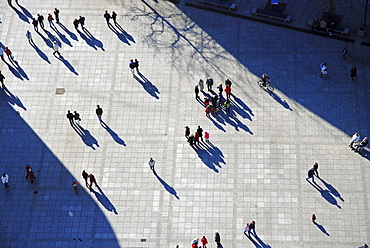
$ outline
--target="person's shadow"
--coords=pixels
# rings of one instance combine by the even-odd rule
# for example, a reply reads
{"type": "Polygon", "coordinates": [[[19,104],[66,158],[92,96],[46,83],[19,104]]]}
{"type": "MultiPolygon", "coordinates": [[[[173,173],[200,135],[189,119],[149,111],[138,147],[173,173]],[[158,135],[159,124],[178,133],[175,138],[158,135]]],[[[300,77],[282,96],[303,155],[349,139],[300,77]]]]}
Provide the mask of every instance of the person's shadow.
{"type": "Polygon", "coordinates": [[[113,212],[117,215],[118,215],[118,212],[117,212],[115,207],[114,206],[106,196],[103,192],[99,186],[97,186],[99,192],[96,191],[91,188],[91,190],[95,195],[98,200],[108,211],[113,212]]]}
{"type": "Polygon", "coordinates": [[[256,248],[271,248],[271,246],[265,243],[256,235],[254,235],[252,234],[259,243],[256,242],[251,236],[244,232],[244,235],[254,244],[256,248]]]}
{"type": "Polygon", "coordinates": [[[271,97],[275,100],[285,108],[291,111],[293,111],[290,107],[288,103],[287,104],[286,100],[282,100],[281,97],[279,97],[276,93],[268,91],[271,97]]]}
{"type": "Polygon", "coordinates": [[[323,226],[318,224],[319,223],[313,222],[318,228],[318,229],[328,236],[330,236],[329,232],[328,234],[327,232],[323,226]]]}
{"type": "Polygon", "coordinates": [[[6,62],[5,62],[8,66],[9,70],[11,71],[13,75],[23,81],[24,80],[23,78],[16,68],[15,68],[10,64],[6,62]]]}
{"type": "Polygon", "coordinates": [[[31,44],[31,45],[36,51],[40,57],[48,63],[51,64],[51,61],[50,63],[49,59],[46,54],[41,51],[35,44],[31,44]]]}
{"type": "Polygon", "coordinates": [[[236,97],[236,96],[232,94],[233,98],[231,101],[231,103],[234,103],[234,106],[233,111],[234,111],[238,114],[245,119],[248,119],[252,121],[252,120],[251,116],[255,116],[254,115],[252,111],[241,99],[236,97]]]}
{"type": "MultiPolygon", "coordinates": [[[[57,34],[63,42],[71,47],[72,47],[72,44],[71,43],[65,35],[59,32],[59,31],[56,27],[55,25],[54,27],[51,28],[57,33],[57,34]]],[[[46,30],[45,31],[46,33],[46,30]]]]}
{"type": "Polygon", "coordinates": [[[96,147],[100,147],[97,140],[92,136],[88,130],[86,130],[81,126],[79,126],[73,122],[71,123],[70,123],[72,127],[81,138],[84,143],[88,146],[92,148],[94,150],[96,150],[97,149],[93,146],[95,145],[96,147]]]}
{"type": "Polygon", "coordinates": [[[67,34],[68,32],[68,34],[73,40],[78,41],[78,39],[76,35],[72,32],[67,29],[60,21],[58,24],[67,34]]]}
{"type": "Polygon", "coordinates": [[[27,17],[32,19],[33,17],[31,13],[25,8],[19,4],[18,0],[15,1],[16,3],[20,8],[23,12],[26,17],[27,15],[27,17]]]}
{"type": "Polygon", "coordinates": [[[64,58],[61,54],[59,57],[56,57],[57,59],[64,63],[64,64],[70,71],[76,75],[79,75],[71,64],[65,59],[64,58]]]}
{"type": "Polygon", "coordinates": [[[153,168],[153,172],[154,174],[157,178],[162,184],[167,191],[171,194],[175,196],[178,200],[180,199],[177,195],[177,193],[175,189],[169,185],[160,177],[158,175],[154,169],[153,168]]]}
{"type": "Polygon", "coordinates": [[[21,108],[25,110],[27,110],[26,108],[18,97],[14,95],[9,91],[7,87],[5,87],[4,89],[3,87],[3,92],[7,95],[8,99],[7,101],[12,105],[16,105],[21,108]]]}
{"type": "Polygon", "coordinates": [[[343,202],[345,202],[343,198],[341,196],[339,192],[330,184],[325,181],[321,178],[319,178],[323,183],[325,186],[330,192],[330,193],[336,197],[337,197],[343,202]]]}
{"type": "Polygon", "coordinates": [[[96,50],[98,49],[95,47],[99,47],[102,51],[104,51],[106,50],[102,47],[104,46],[102,42],[94,37],[89,31],[87,28],[83,27],[82,29],[86,35],[84,35],[80,32],[80,35],[83,39],[83,35],[86,38],[86,42],[96,50]],[[91,45],[89,43],[90,41],[91,45]]]}
{"type": "Polygon", "coordinates": [[[131,45],[126,37],[123,33],[120,33],[112,24],[108,26],[117,36],[121,41],[129,45],[131,45]]]}
{"type": "Polygon", "coordinates": [[[133,37],[129,34],[121,27],[119,23],[116,23],[115,25],[120,32],[129,40],[134,43],[136,43],[133,37]]]}
{"type": "Polygon", "coordinates": [[[48,47],[53,48],[53,44],[51,40],[50,40],[44,36],[39,32],[37,30],[37,33],[41,36],[45,43],[48,47]]]}
{"type": "Polygon", "coordinates": [[[209,141],[205,142],[199,142],[199,145],[194,145],[193,147],[195,151],[196,151],[198,156],[206,166],[218,173],[220,171],[215,167],[217,166],[218,168],[222,168],[221,163],[225,164],[223,153],[209,141]]]}
{"type": "Polygon", "coordinates": [[[340,210],[342,206],[338,205],[337,201],[331,194],[329,190],[325,189],[325,190],[320,187],[317,183],[312,183],[312,182],[307,180],[314,188],[320,192],[322,197],[327,200],[327,201],[333,205],[337,206],[340,210]]]}
{"type": "Polygon", "coordinates": [[[106,129],[109,134],[110,134],[114,141],[121,145],[126,146],[125,142],[119,137],[117,133],[116,133],[103,121],[101,121],[101,124],[104,129],[106,129]]]}
{"type": "Polygon", "coordinates": [[[133,76],[142,86],[151,96],[157,98],[155,99],[159,99],[159,98],[157,94],[161,94],[160,93],[157,87],[150,82],[143,74],[139,73],[140,78],[135,75],[133,76]]]}
{"type": "Polygon", "coordinates": [[[28,80],[29,80],[28,76],[25,72],[21,67],[17,61],[13,62],[15,63],[15,66],[18,71],[22,77],[28,80]]]}
{"type": "MultiPolygon", "coordinates": [[[[16,12],[16,13],[19,17],[19,18],[25,22],[30,23],[30,22],[27,16],[21,12],[13,6],[10,7],[16,12]]],[[[31,17],[32,19],[32,16],[31,17]]]]}

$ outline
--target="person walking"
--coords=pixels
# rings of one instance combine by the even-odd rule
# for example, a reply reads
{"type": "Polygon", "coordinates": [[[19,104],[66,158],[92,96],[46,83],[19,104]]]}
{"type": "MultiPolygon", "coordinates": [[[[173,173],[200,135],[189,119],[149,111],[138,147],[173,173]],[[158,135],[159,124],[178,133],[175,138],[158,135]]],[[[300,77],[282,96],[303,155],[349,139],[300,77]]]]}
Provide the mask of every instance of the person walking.
{"type": "Polygon", "coordinates": [[[205,132],[204,139],[205,137],[205,141],[209,143],[210,134],[207,132],[205,132]]]}
{"type": "Polygon", "coordinates": [[[1,87],[4,88],[5,88],[5,86],[4,81],[5,77],[1,72],[0,70],[0,77],[1,87]]]}
{"type": "Polygon", "coordinates": [[[34,25],[34,29],[37,33],[38,31],[38,22],[36,18],[33,18],[32,21],[33,27],[34,25]]]}
{"type": "Polygon", "coordinates": [[[224,105],[225,105],[226,112],[229,113],[230,112],[231,104],[230,100],[227,100],[224,105]]]}
{"type": "Polygon", "coordinates": [[[3,173],[2,177],[1,175],[2,183],[3,183],[5,188],[8,188],[9,186],[9,176],[5,173],[3,173]]]}
{"type": "Polygon", "coordinates": [[[56,52],[58,55],[59,56],[61,56],[61,53],[59,51],[60,47],[57,42],[58,41],[54,41],[53,44],[53,49],[54,51],[53,53],[54,57],[56,52]]]}
{"type": "Polygon", "coordinates": [[[72,113],[71,113],[69,109],[66,116],[68,118],[71,125],[72,127],[74,124],[73,120],[74,118],[74,117],[72,113]]]}
{"type": "Polygon", "coordinates": [[[34,179],[36,179],[36,176],[35,178],[34,173],[31,166],[28,164],[27,164],[25,168],[26,168],[26,172],[27,174],[25,178],[30,178],[31,180],[31,184],[34,183],[34,179]]]}
{"type": "Polygon", "coordinates": [[[96,180],[93,174],[91,174],[88,176],[90,181],[90,186],[89,184],[90,192],[92,187],[93,182],[97,188],[98,186],[96,180]]]}
{"type": "Polygon", "coordinates": [[[73,23],[74,27],[77,31],[79,31],[78,28],[79,24],[79,20],[75,19],[74,19],[73,23]]]}
{"type": "Polygon", "coordinates": [[[205,110],[206,116],[206,117],[210,118],[210,114],[211,112],[210,106],[206,106],[205,110]]]}
{"type": "Polygon", "coordinates": [[[187,125],[185,128],[185,137],[188,139],[190,135],[190,129],[187,125]]]}
{"type": "Polygon", "coordinates": [[[136,73],[134,73],[135,65],[135,61],[134,63],[133,59],[131,59],[129,65],[130,70],[133,75],[136,73]]]}
{"type": "Polygon", "coordinates": [[[80,24],[82,29],[84,29],[85,21],[85,17],[81,16],[80,15],[78,21],[80,24]]]}
{"type": "Polygon", "coordinates": [[[244,234],[246,234],[247,236],[247,233],[249,237],[249,232],[250,228],[249,227],[249,223],[246,223],[245,227],[244,228],[244,232],[243,230],[244,234]]]}
{"type": "Polygon", "coordinates": [[[194,137],[195,145],[199,145],[199,140],[200,136],[199,132],[195,132],[194,137]]]}
{"type": "Polygon", "coordinates": [[[75,122],[75,124],[76,122],[78,126],[82,126],[80,124],[81,121],[80,114],[75,111],[74,112],[74,117],[73,115],[75,122]]]}
{"type": "Polygon", "coordinates": [[[41,28],[44,29],[44,25],[43,20],[44,22],[44,17],[42,15],[38,14],[37,13],[37,17],[38,23],[39,23],[41,28]]]}
{"type": "Polygon", "coordinates": [[[208,243],[208,241],[206,237],[204,236],[202,236],[201,240],[200,240],[202,244],[202,248],[206,248],[206,246],[208,243]]]}
{"type": "Polygon", "coordinates": [[[347,55],[347,49],[345,48],[343,48],[342,53],[343,60],[345,60],[347,55]]]}
{"type": "Polygon", "coordinates": [[[318,169],[318,165],[319,167],[318,163],[315,163],[313,166],[315,176],[318,178],[320,178],[319,176],[318,169]]]}
{"type": "Polygon", "coordinates": [[[257,236],[255,229],[255,221],[252,221],[249,226],[249,232],[248,230],[249,237],[253,230],[253,234],[256,238],[257,236]]]}
{"type": "Polygon", "coordinates": [[[27,29],[26,36],[27,38],[29,43],[32,45],[35,45],[32,38],[32,33],[28,30],[27,29]]]}
{"type": "Polygon", "coordinates": [[[356,79],[357,77],[357,68],[356,67],[352,67],[352,68],[350,72],[350,76],[352,79],[353,82],[355,77],[356,79]]]}
{"type": "Polygon", "coordinates": [[[151,170],[154,172],[155,168],[154,170],[155,162],[156,161],[152,158],[150,158],[150,160],[148,162],[149,165],[151,170]]]}
{"type": "Polygon", "coordinates": [[[314,222],[315,224],[316,219],[316,215],[314,213],[311,218],[313,224],[314,222]]]}
{"type": "Polygon", "coordinates": [[[53,28],[51,27],[55,26],[53,22],[54,19],[50,13],[49,12],[47,19],[49,22],[50,27],[53,28]]]}
{"type": "Polygon", "coordinates": [[[228,85],[227,87],[226,85],[225,91],[227,99],[228,100],[230,100],[231,91],[231,87],[228,85]]]}
{"type": "Polygon", "coordinates": [[[201,79],[199,79],[198,84],[199,88],[202,93],[204,92],[204,81],[201,79]]]}
{"type": "Polygon", "coordinates": [[[350,148],[354,149],[353,144],[359,142],[360,142],[360,137],[359,133],[355,133],[352,137],[349,145],[350,148]]]}
{"type": "Polygon", "coordinates": [[[203,143],[203,129],[198,125],[197,131],[199,134],[199,136],[203,143]]]}
{"type": "Polygon", "coordinates": [[[8,58],[11,63],[13,64],[17,61],[14,60],[14,56],[12,54],[11,50],[7,47],[6,46],[4,51],[8,58]]]}
{"type": "Polygon", "coordinates": [[[96,112],[96,114],[100,122],[102,122],[102,118],[103,110],[99,105],[97,105],[96,112]]]}
{"type": "Polygon", "coordinates": [[[210,77],[208,77],[206,81],[206,83],[208,91],[212,91],[213,81],[214,80],[210,77]]]}
{"type": "Polygon", "coordinates": [[[217,88],[219,91],[219,95],[222,95],[223,90],[223,86],[221,82],[217,88]]]}
{"type": "Polygon", "coordinates": [[[220,235],[216,230],[215,234],[214,239],[216,243],[216,244],[218,248],[221,244],[221,240],[220,235]]]}
{"type": "Polygon", "coordinates": [[[60,11],[56,8],[54,10],[54,14],[56,22],[57,23],[59,23],[59,15],[60,11]]]}
{"type": "Polygon", "coordinates": [[[104,16],[104,17],[106,20],[108,26],[110,23],[111,15],[109,14],[107,10],[106,9],[104,16]]]}
{"type": "Polygon", "coordinates": [[[230,79],[226,79],[225,82],[225,86],[230,86],[231,88],[232,83],[230,79]]]}
{"type": "Polygon", "coordinates": [[[89,187],[88,180],[88,176],[89,176],[87,172],[84,170],[83,169],[82,176],[85,181],[86,186],[89,187]]]}
{"type": "Polygon", "coordinates": [[[139,62],[136,58],[134,62],[135,63],[135,67],[137,74],[140,74],[139,69],[139,62]]]}
{"type": "Polygon", "coordinates": [[[195,95],[195,99],[200,99],[199,94],[199,89],[198,85],[195,85],[195,90],[194,88],[195,95]]]}
{"type": "Polygon", "coordinates": [[[307,176],[306,181],[311,178],[313,183],[315,183],[314,178],[315,170],[316,169],[313,168],[309,169],[308,174],[308,178],[307,176]]]}
{"type": "Polygon", "coordinates": [[[0,44],[0,55],[1,59],[5,62],[4,55],[4,50],[2,46],[0,44]]]}
{"type": "Polygon", "coordinates": [[[117,20],[116,22],[117,17],[117,13],[116,15],[115,11],[112,11],[112,13],[111,17],[113,20],[115,25],[117,25],[117,20]]]}
{"type": "Polygon", "coordinates": [[[320,77],[323,77],[324,74],[327,78],[328,76],[327,64],[325,63],[321,63],[320,66],[320,77]]]}

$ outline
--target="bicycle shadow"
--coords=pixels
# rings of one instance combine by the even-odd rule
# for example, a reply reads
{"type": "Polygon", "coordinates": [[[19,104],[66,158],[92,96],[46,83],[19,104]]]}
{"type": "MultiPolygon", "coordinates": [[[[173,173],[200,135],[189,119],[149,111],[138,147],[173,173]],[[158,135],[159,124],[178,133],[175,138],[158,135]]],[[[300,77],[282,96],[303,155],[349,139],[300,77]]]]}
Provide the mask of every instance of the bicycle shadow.
{"type": "Polygon", "coordinates": [[[165,182],[156,172],[154,169],[153,172],[154,174],[164,187],[169,193],[175,196],[178,200],[180,199],[178,195],[177,194],[176,190],[165,182]]]}
{"type": "Polygon", "coordinates": [[[270,96],[285,108],[291,111],[294,111],[290,108],[289,104],[285,101],[287,100],[282,100],[281,97],[279,97],[276,93],[268,91],[270,96]]]}
{"type": "Polygon", "coordinates": [[[157,99],[159,99],[159,96],[156,94],[160,94],[160,93],[157,87],[150,82],[143,74],[139,73],[138,73],[141,78],[140,78],[135,75],[133,75],[134,79],[136,79],[149,94],[153,97],[157,99]]]}
{"type": "Polygon", "coordinates": [[[104,207],[106,209],[110,212],[114,212],[117,216],[119,214],[114,206],[98,185],[97,187],[99,191],[99,192],[96,191],[91,188],[90,190],[91,190],[94,194],[98,200],[104,207]]]}
{"type": "Polygon", "coordinates": [[[104,129],[106,129],[106,131],[110,134],[114,141],[121,145],[126,146],[125,142],[119,137],[117,133],[116,133],[103,121],[101,121],[101,124],[104,129]]]}

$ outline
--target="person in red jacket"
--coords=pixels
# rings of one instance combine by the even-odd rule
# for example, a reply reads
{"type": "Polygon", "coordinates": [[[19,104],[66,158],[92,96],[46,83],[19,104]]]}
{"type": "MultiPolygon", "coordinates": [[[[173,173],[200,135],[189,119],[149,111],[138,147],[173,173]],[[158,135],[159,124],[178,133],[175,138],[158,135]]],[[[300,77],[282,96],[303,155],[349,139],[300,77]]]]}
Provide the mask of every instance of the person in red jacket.
{"type": "Polygon", "coordinates": [[[208,241],[206,237],[204,236],[201,238],[202,248],[205,248],[208,243],[208,241]]]}
{"type": "Polygon", "coordinates": [[[11,50],[7,47],[5,47],[4,51],[6,54],[10,62],[14,64],[15,60],[13,58],[11,50]]]}
{"type": "Polygon", "coordinates": [[[230,99],[231,91],[231,87],[230,86],[226,86],[225,91],[227,98],[228,101],[230,99]]]}
{"type": "Polygon", "coordinates": [[[35,177],[31,166],[27,164],[26,166],[26,170],[27,174],[25,178],[29,178],[31,179],[31,183],[32,183],[35,181],[33,180],[37,178],[35,177]]]}
{"type": "Polygon", "coordinates": [[[90,192],[91,190],[92,184],[94,183],[97,188],[98,186],[96,182],[96,180],[93,174],[90,174],[89,177],[90,183],[89,188],[90,186],[90,192]]]}

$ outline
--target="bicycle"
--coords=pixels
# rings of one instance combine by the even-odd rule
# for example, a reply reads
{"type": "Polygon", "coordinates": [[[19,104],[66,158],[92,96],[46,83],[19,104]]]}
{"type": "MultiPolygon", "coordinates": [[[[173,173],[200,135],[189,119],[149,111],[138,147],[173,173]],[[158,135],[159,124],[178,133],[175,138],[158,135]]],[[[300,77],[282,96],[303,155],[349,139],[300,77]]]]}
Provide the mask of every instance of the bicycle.
{"type": "Polygon", "coordinates": [[[274,87],[269,83],[271,82],[268,82],[264,83],[262,79],[259,79],[258,82],[257,82],[260,87],[265,89],[271,92],[275,91],[274,90],[274,87]]]}

